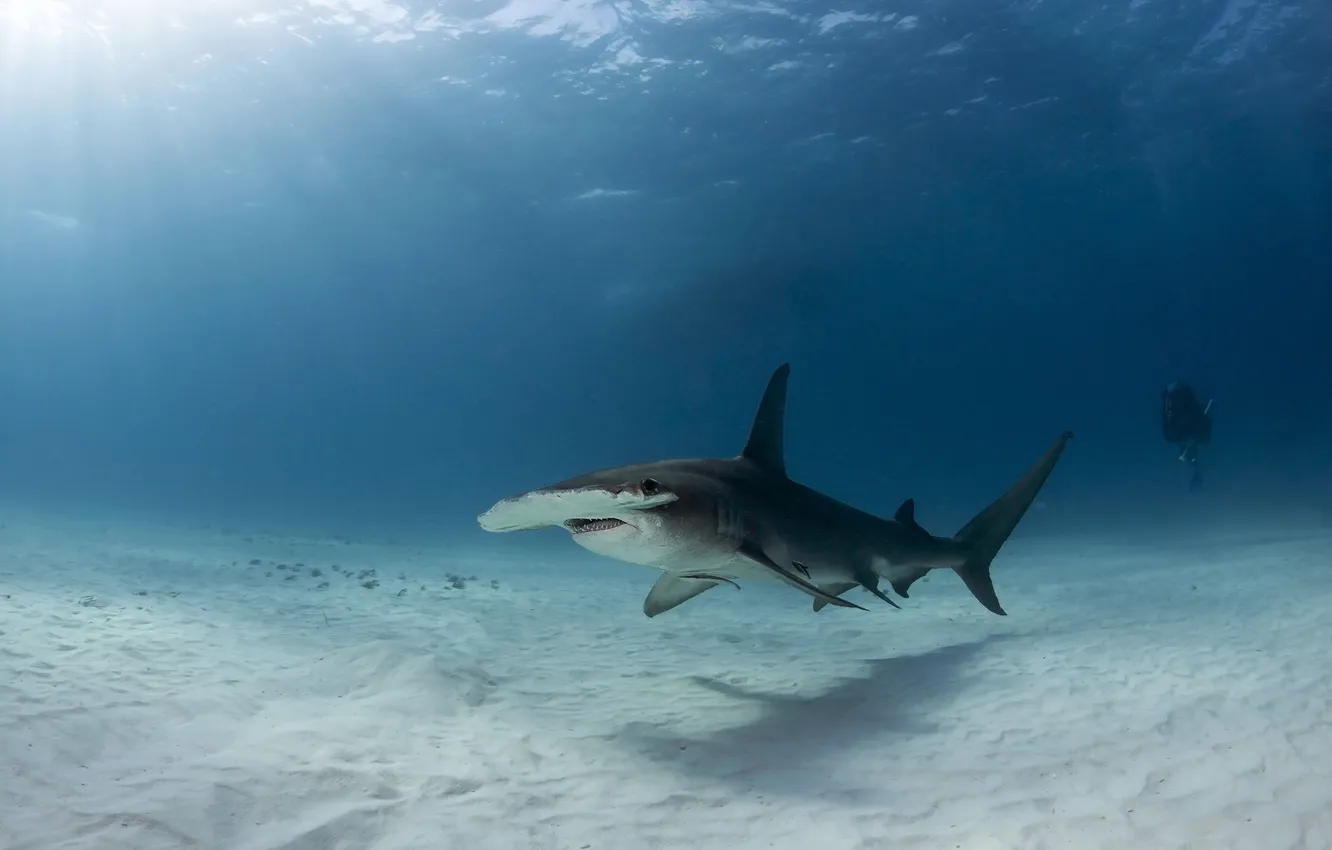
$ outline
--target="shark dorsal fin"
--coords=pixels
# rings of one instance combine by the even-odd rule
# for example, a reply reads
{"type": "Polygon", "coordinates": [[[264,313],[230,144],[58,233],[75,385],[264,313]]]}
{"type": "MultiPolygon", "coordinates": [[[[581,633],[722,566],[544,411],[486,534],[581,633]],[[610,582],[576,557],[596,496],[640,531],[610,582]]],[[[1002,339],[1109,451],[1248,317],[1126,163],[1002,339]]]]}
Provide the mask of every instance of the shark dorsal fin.
{"type": "Polygon", "coordinates": [[[899,523],[913,530],[923,534],[929,534],[916,520],[915,515],[915,504],[913,498],[908,498],[901,505],[894,514],[893,519],[899,523]]]}
{"type": "Polygon", "coordinates": [[[776,369],[769,381],[756,414],[748,441],[741,455],[766,471],[784,476],[786,472],[784,457],[784,417],[790,368],[789,363],[785,363],[776,369]]]}
{"type": "Polygon", "coordinates": [[[899,522],[908,525],[916,525],[914,513],[915,506],[913,498],[907,498],[901,505],[895,513],[893,518],[899,522]]]}

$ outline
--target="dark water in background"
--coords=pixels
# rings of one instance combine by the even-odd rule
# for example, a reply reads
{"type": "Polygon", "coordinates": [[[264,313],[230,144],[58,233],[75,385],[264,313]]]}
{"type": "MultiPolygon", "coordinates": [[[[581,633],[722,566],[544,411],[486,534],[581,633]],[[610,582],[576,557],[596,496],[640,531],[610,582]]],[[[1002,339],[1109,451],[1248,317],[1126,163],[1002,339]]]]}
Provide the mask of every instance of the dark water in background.
{"type": "Polygon", "coordinates": [[[1048,507],[1030,533],[1259,517],[1332,518],[1332,12],[1321,2],[1116,3],[1086,12],[1076,5],[906,2],[888,19],[880,4],[638,5],[329,3],[181,11],[157,20],[112,4],[44,16],[27,0],[0,27],[0,500],[45,509],[160,512],[193,518],[475,531],[474,516],[499,497],[595,467],[658,457],[736,453],[769,370],[790,359],[789,467],[797,478],[874,511],[916,496],[927,528],[949,532],[1020,473],[1063,428],[1079,434],[1045,494],[1048,507]],[[1217,398],[1205,491],[1194,494],[1159,431],[1158,391],[1179,377],[1217,398]]]}

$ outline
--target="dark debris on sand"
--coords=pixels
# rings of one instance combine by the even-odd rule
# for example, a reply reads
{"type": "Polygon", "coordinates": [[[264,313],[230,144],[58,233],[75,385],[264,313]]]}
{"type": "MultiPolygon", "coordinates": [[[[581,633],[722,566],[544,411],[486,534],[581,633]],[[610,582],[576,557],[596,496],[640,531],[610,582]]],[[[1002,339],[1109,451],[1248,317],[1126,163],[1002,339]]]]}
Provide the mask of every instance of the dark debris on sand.
{"type": "MultiPolygon", "coordinates": [[[[377,568],[367,568],[356,570],[332,563],[327,569],[332,573],[353,580],[361,587],[368,590],[374,590],[381,586],[377,568]]],[[[265,571],[264,576],[272,578],[275,569],[289,574],[283,576],[283,582],[295,581],[299,576],[299,571],[305,570],[311,578],[320,579],[326,575],[324,569],[317,567],[308,567],[303,561],[291,564],[268,561],[272,568],[265,571]]],[[[466,590],[470,584],[479,582],[478,576],[449,572],[444,575],[448,588],[455,590],[466,590]]],[[[308,589],[323,591],[329,589],[331,582],[325,579],[308,589]]],[[[405,583],[411,581],[405,571],[401,571],[396,574],[396,580],[405,583]]],[[[401,586],[394,595],[399,598],[407,595],[409,588],[401,586]]],[[[260,566],[265,563],[262,559],[254,558],[249,560],[249,566],[260,566]]],[[[489,589],[498,590],[500,586],[499,581],[493,579],[488,582],[489,589]]],[[[423,583],[419,590],[425,592],[429,587],[423,583]]]]}

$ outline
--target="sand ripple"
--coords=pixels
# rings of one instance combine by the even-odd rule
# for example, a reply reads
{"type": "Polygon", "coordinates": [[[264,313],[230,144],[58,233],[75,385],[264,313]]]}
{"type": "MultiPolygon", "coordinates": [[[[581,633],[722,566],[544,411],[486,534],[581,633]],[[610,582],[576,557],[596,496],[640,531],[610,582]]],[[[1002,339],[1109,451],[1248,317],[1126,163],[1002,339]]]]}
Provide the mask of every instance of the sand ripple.
{"type": "Polygon", "coordinates": [[[931,577],[903,611],[809,613],[807,603],[774,586],[707,596],[652,622],[638,612],[650,573],[570,560],[510,563],[437,550],[150,529],[9,525],[0,544],[0,847],[6,850],[340,850],[623,850],[627,848],[929,849],[1208,848],[1319,850],[1332,847],[1332,599],[1331,540],[1318,538],[1181,550],[1012,544],[999,579],[1009,618],[986,615],[949,576],[931,577]],[[356,575],[375,568],[380,584],[367,590],[356,575]],[[457,590],[447,572],[478,576],[457,590]]]}

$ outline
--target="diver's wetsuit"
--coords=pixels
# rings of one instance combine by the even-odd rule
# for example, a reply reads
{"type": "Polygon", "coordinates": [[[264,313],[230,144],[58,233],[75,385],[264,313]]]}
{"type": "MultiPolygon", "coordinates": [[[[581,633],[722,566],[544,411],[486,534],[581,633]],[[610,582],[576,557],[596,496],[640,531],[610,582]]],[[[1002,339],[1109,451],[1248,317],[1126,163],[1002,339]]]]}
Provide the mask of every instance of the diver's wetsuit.
{"type": "Polygon", "coordinates": [[[1178,445],[1181,449],[1180,460],[1189,463],[1192,467],[1191,488],[1196,489],[1201,483],[1201,475],[1198,465],[1198,446],[1210,443],[1212,427],[1210,415],[1211,400],[1203,407],[1192,388],[1182,382],[1173,382],[1162,391],[1162,428],[1165,441],[1178,445]]]}

